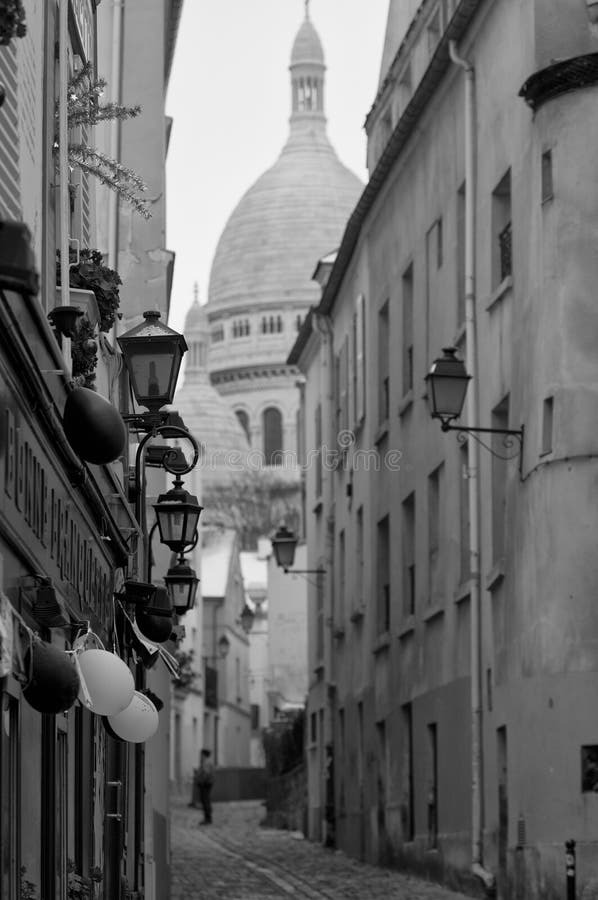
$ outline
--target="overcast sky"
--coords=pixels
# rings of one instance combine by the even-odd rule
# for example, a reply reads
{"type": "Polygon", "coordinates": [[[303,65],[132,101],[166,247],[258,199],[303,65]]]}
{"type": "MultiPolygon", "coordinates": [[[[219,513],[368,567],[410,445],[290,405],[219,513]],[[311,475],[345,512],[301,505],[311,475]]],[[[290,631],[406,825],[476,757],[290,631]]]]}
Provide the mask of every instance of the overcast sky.
{"type": "MultiPolygon", "coordinates": [[[[290,74],[288,69],[293,41],[305,14],[304,0],[185,0],[167,98],[167,114],[174,118],[167,164],[167,245],[176,255],[170,326],[182,331],[186,311],[193,300],[193,283],[198,282],[201,303],[207,300],[209,271],[218,240],[228,218],[239,199],[263,171],[274,163],[287,137],[290,108],[290,74]]],[[[310,0],[310,17],[322,40],[327,68],[325,97],[329,136],[341,160],[366,182],[364,120],[377,91],[388,0],[310,0]]]]}

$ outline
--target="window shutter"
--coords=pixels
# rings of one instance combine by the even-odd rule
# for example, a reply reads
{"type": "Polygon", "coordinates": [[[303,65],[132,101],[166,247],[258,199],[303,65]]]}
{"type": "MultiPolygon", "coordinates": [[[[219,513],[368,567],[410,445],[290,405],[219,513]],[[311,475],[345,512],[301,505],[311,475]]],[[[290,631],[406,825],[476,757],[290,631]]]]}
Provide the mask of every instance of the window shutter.
{"type": "Polygon", "coordinates": [[[365,389],[365,299],[363,294],[359,294],[356,299],[355,320],[355,362],[356,372],[354,405],[355,421],[356,427],[362,422],[365,417],[366,406],[365,389]]]}
{"type": "Polygon", "coordinates": [[[0,83],[5,86],[6,98],[0,114],[0,215],[8,219],[17,220],[21,219],[20,176],[19,171],[19,137],[17,91],[17,61],[16,50],[13,45],[0,47],[0,83]]]}

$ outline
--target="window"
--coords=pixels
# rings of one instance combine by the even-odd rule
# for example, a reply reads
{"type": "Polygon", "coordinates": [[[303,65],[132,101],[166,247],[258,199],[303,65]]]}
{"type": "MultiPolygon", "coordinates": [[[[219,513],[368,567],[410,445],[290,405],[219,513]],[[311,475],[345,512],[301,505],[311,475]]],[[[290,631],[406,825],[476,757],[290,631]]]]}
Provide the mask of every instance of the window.
{"type": "Polygon", "coordinates": [[[251,714],[251,731],[258,731],[260,727],[260,708],[259,704],[251,704],[250,710],[251,714]]]}
{"type": "Polygon", "coordinates": [[[281,315],[276,316],[276,331],[280,334],[283,330],[283,320],[281,315]]]}
{"type": "Polygon", "coordinates": [[[356,524],[356,552],[355,563],[356,567],[355,574],[355,596],[356,608],[360,609],[363,605],[364,567],[364,521],[363,506],[360,506],[357,511],[356,524]]]}
{"type": "Polygon", "coordinates": [[[582,792],[590,792],[594,793],[598,792],[598,745],[586,745],[581,747],[581,788],[582,792]]]}
{"type": "Polygon", "coordinates": [[[377,532],[377,579],[378,583],[377,596],[377,633],[382,634],[390,630],[390,527],[389,515],[378,521],[377,532]]]}
{"type": "Polygon", "coordinates": [[[430,475],[428,479],[428,569],[429,581],[428,602],[432,604],[441,601],[443,593],[443,577],[440,547],[442,532],[442,514],[444,465],[440,464],[430,475]]]}
{"type": "Polygon", "coordinates": [[[310,714],[310,743],[317,743],[317,716],[315,712],[310,714]]]}
{"type": "Polygon", "coordinates": [[[542,454],[546,454],[551,452],[553,448],[553,423],[554,399],[551,395],[550,397],[545,398],[543,405],[542,430],[542,454]]]}
{"type": "Polygon", "coordinates": [[[461,582],[465,582],[470,576],[470,525],[469,502],[469,478],[468,449],[466,444],[459,449],[460,479],[460,577],[461,582]]]}
{"type": "Polygon", "coordinates": [[[402,336],[402,380],[403,394],[406,394],[413,389],[414,371],[413,326],[413,267],[411,263],[402,277],[402,317],[403,321],[402,336]]]}
{"type": "Polygon", "coordinates": [[[296,315],[295,324],[295,328],[297,332],[299,332],[301,328],[303,321],[303,317],[299,314],[296,315]]]}
{"type": "Polygon", "coordinates": [[[316,658],[317,662],[322,661],[324,656],[324,586],[322,574],[316,574],[316,658]]]}
{"type": "Polygon", "coordinates": [[[250,323],[249,319],[244,319],[242,320],[236,320],[233,324],[232,330],[233,334],[233,338],[238,338],[248,336],[250,333],[250,323]]]}
{"type": "Polygon", "coordinates": [[[0,834],[3,851],[3,864],[0,874],[1,897],[17,897],[17,886],[19,882],[19,862],[18,853],[21,818],[20,812],[19,721],[19,710],[17,698],[3,692],[0,695],[3,704],[2,713],[3,720],[0,737],[0,834]]]}
{"type": "Polygon", "coordinates": [[[552,199],[554,195],[553,190],[553,175],[552,152],[550,149],[543,152],[541,160],[541,196],[542,204],[552,199]]]}
{"type": "Polygon", "coordinates": [[[348,395],[349,383],[348,360],[348,337],[346,337],[338,355],[337,354],[335,361],[336,424],[337,440],[340,433],[348,429],[348,395]]]}
{"type": "Polygon", "coordinates": [[[466,186],[463,182],[457,193],[457,227],[456,231],[457,245],[456,271],[457,275],[457,328],[459,328],[465,323],[465,294],[466,290],[465,277],[465,220],[466,198],[466,186]]]}
{"type": "Polygon", "coordinates": [[[365,299],[363,294],[359,294],[356,299],[355,310],[353,322],[354,350],[353,356],[355,375],[354,398],[354,420],[356,427],[362,422],[365,416],[366,403],[365,394],[366,377],[365,370],[365,299]]]}
{"type": "Polygon", "coordinates": [[[389,417],[390,398],[389,357],[389,302],[387,300],[379,311],[378,316],[378,422],[381,424],[387,421],[389,417]]]}
{"type": "Polygon", "coordinates": [[[438,844],[438,757],[437,734],[437,723],[429,723],[428,728],[428,797],[427,801],[428,813],[428,849],[435,849],[438,844]]]}
{"type": "MultiPolygon", "coordinates": [[[[505,522],[507,493],[508,461],[492,455],[492,464],[491,487],[492,493],[492,540],[493,562],[497,562],[504,557],[505,549],[505,522]]],[[[509,398],[505,397],[493,411],[491,424],[493,428],[504,430],[509,428],[509,398]]],[[[496,434],[492,436],[492,448],[494,452],[504,455],[504,435],[496,434]]]]}
{"type": "Polygon", "coordinates": [[[322,493],[323,476],[322,423],[322,413],[321,404],[318,404],[315,411],[315,448],[316,452],[315,467],[315,493],[316,499],[320,497],[322,493]]]}
{"type": "Polygon", "coordinates": [[[338,588],[337,619],[336,626],[344,627],[345,599],[346,584],[345,579],[346,558],[345,537],[345,531],[343,528],[338,535],[338,588]]]}
{"type": "Polygon", "coordinates": [[[492,289],[496,288],[505,278],[512,274],[511,196],[511,172],[509,168],[495,189],[492,195],[492,289]]]}
{"type": "Polygon", "coordinates": [[[235,414],[247,438],[248,443],[251,444],[251,433],[248,413],[244,410],[235,410],[235,414]]]}
{"type": "Polygon", "coordinates": [[[210,336],[212,343],[217,343],[223,341],[225,336],[224,333],[224,326],[220,325],[212,329],[210,336]]]}
{"type": "Polygon", "coordinates": [[[404,614],[408,616],[415,614],[416,591],[415,554],[415,494],[413,491],[402,503],[402,528],[403,596],[404,614]]]}
{"type": "Polygon", "coordinates": [[[414,814],[414,777],[413,754],[413,732],[412,709],[411,702],[402,706],[402,727],[401,732],[403,742],[402,746],[401,809],[401,820],[403,837],[407,841],[412,841],[415,835],[414,814]]]}
{"type": "Polygon", "coordinates": [[[269,407],[264,411],[263,416],[264,451],[265,461],[266,465],[272,466],[281,465],[282,461],[283,438],[282,419],[282,414],[276,407],[269,407]]]}

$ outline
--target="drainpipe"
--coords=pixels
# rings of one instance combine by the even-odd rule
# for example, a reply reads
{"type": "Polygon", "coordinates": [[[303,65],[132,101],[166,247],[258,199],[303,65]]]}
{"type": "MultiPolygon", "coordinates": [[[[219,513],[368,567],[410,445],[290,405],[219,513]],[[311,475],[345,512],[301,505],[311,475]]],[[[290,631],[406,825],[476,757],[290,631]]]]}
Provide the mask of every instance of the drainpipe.
{"type": "MultiPolygon", "coordinates": [[[[59,15],[59,111],[58,115],[59,165],[59,197],[60,243],[61,305],[66,306],[70,304],[69,234],[70,224],[69,174],[68,159],[68,99],[67,95],[68,79],[68,0],[60,0],[59,15]]],[[[71,367],[71,339],[63,336],[61,346],[66,374],[70,377],[71,367]]]]}
{"type": "MultiPolygon", "coordinates": [[[[484,884],[488,892],[494,888],[495,877],[483,864],[483,745],[481,683],[481,620],[480,559],[479,445],[471,438],[468,442],[468,498],[470,525],[470,608],[471,672],[471,731],[472,871],[484,884]]],[[[473,66],[457,54],[456,42],[452,39],[449,43],[450,59],[465,72],[465,179],[466,183],[465,212],[465,308],[466,368],[471,377],[467,394],[467,421],[472,428],[478,426],[478,385],[475,278],[475,104],[474,96],[475,74],[473,66]]]]}

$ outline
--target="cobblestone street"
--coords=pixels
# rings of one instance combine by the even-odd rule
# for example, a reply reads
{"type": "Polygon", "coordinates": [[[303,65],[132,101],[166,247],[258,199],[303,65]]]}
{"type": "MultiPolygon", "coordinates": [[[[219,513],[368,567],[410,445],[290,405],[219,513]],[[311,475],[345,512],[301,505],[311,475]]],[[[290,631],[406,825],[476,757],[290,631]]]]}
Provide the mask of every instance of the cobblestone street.
{"type": "Polygon", "coordinates": [[[277,900],[291,896],[300,900],[408,900],[467,900],[466,896],[396,872],[369,866],[305,840],[299,834],[258,827],[265,810],[260,802],[214,804],[214,825],[198,828],[201,817],[199,810],[187,808],[185,801],[178,799],[172,803],[172,900],[277,900]]]}

